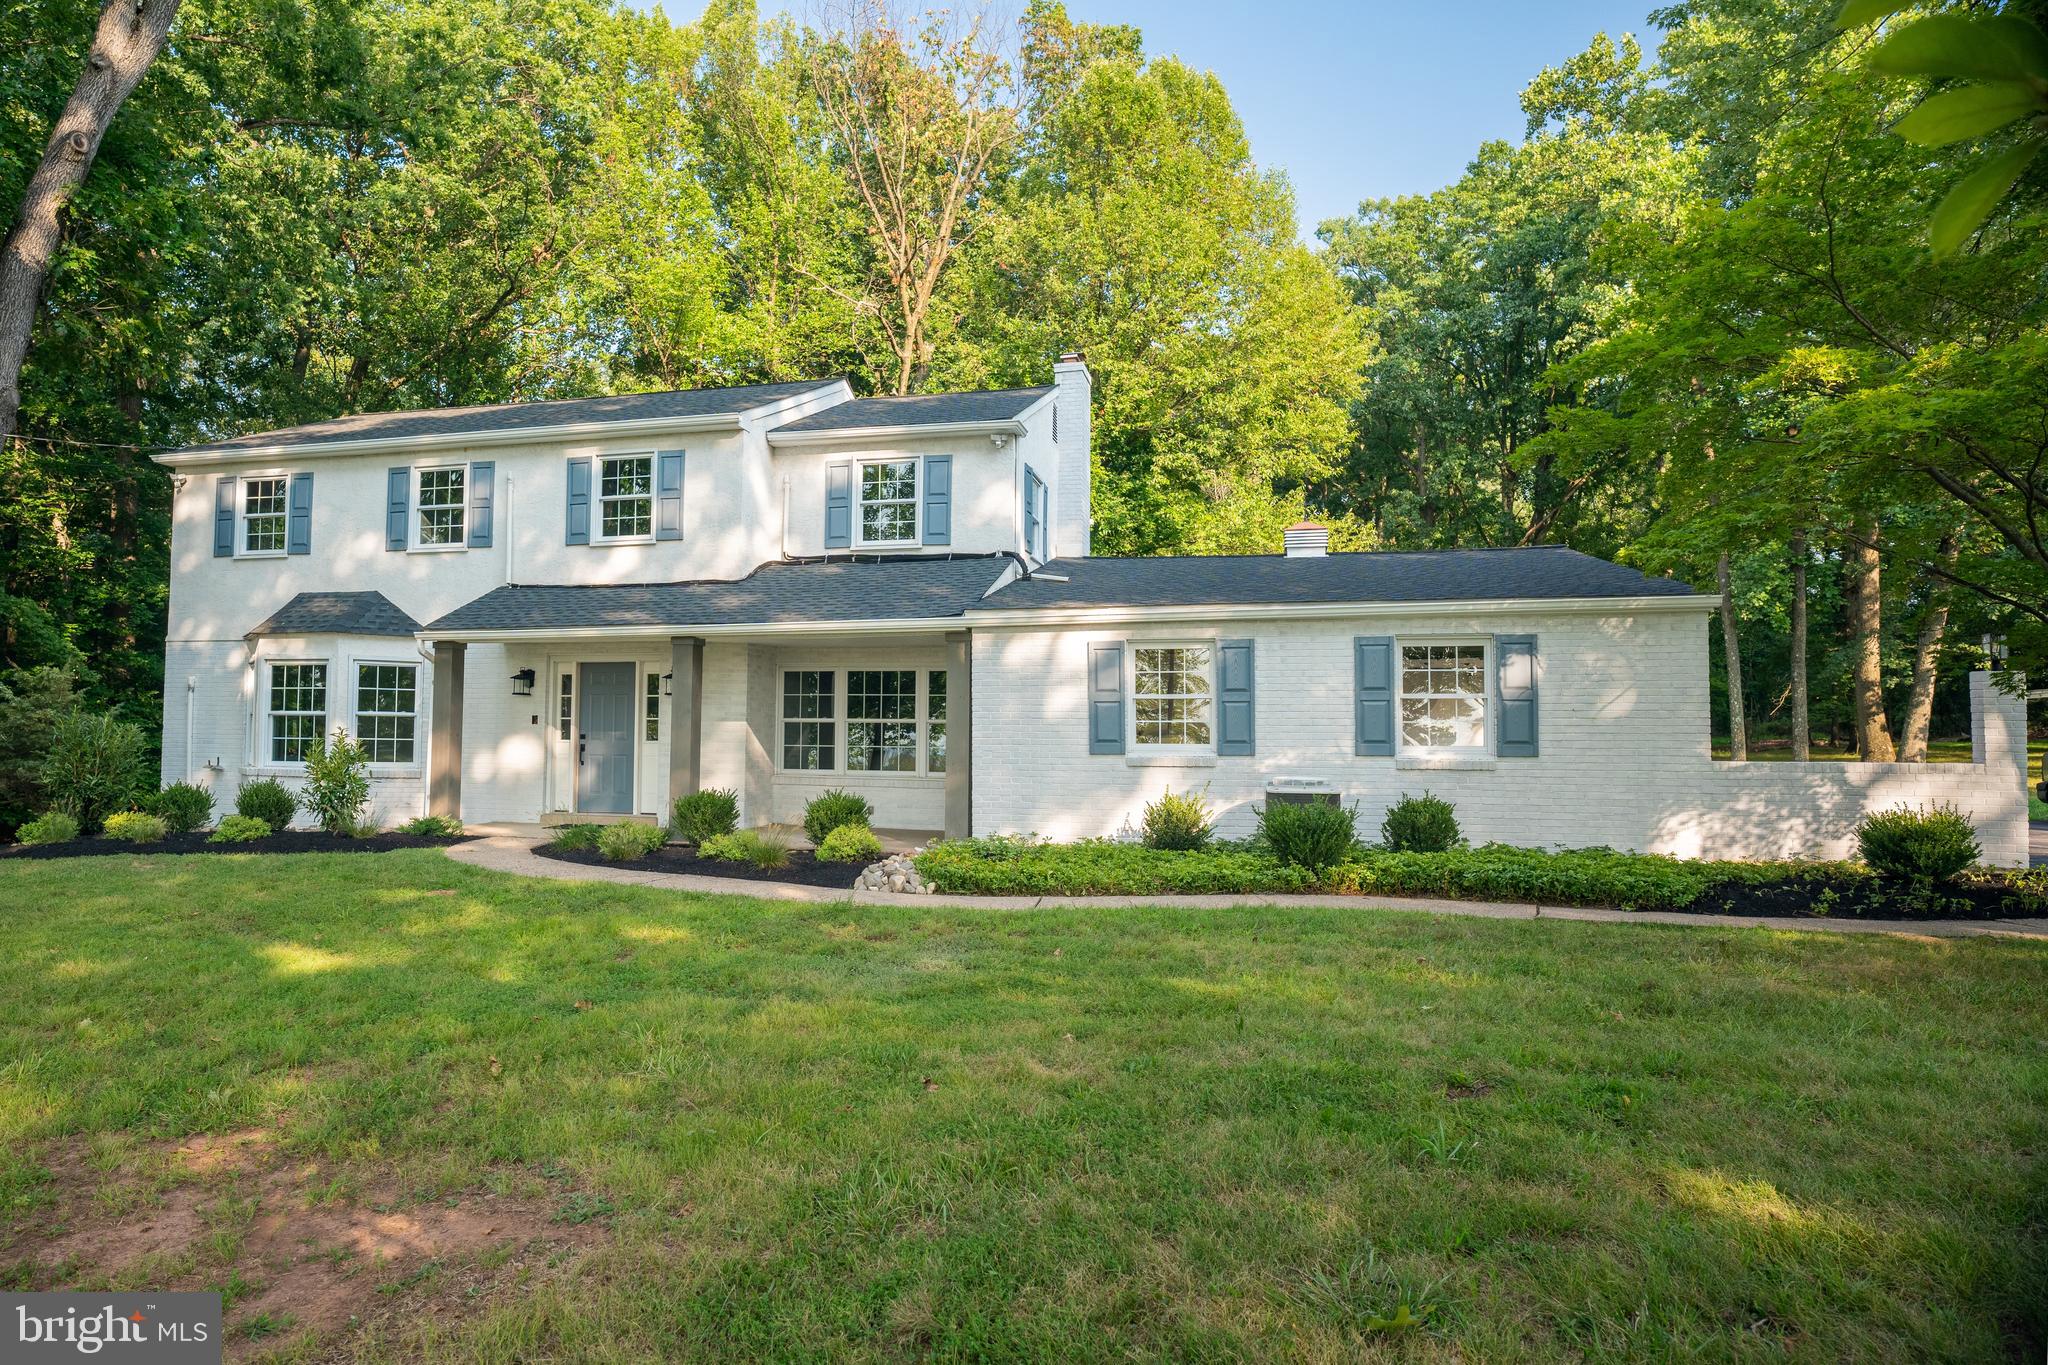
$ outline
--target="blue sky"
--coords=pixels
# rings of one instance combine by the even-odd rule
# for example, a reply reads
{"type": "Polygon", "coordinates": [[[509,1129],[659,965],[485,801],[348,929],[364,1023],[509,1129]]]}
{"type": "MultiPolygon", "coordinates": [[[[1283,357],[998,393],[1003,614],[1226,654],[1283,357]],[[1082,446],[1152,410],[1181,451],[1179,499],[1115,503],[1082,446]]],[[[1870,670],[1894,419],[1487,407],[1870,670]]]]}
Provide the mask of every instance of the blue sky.
{"type": "MultiPolygon", "coordinates": [[[[1171,54],[1220,76],[1245,124],[1259,164],[1285,170],[1295,187],[1304,238],[1321,219],[1350,213],[1362,198],[1426,192],[1455,180],[1481,140],[1521,136],[1520,90],[1540,69],[1580,50],[1595,32],[1634,32],[1652,49],[1655,38],[1644,19],[1654,0],[1370,0],[1364,3],[1335,0],[1066,0],[1070,15],[1085,21],[1135,23],[1144,33],[1149,54],[1171,54]]],[[[672,20],[686,23],[702,12],[701,0],[657,0],[672,20]]]]}

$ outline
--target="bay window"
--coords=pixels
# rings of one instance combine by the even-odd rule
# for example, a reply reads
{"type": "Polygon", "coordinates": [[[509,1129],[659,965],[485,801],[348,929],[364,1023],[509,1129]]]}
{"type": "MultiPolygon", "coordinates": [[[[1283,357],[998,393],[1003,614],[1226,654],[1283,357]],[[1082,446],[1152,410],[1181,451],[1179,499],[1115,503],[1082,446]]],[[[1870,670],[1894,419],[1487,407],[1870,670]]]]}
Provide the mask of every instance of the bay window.
{"type": "Polygon", "coordinates": [[[384,664],[362,663],[357,665],[355,712],[356,739],[364,748],[369,762],[380,764],[412,764],[415,760],[417,701],[417,666],[408,664],[384,664]]]}
{"type": "Polygon", "coordinates": [[[270,665],[267,705],[268,727],[268,758],[271,763],[302,763],[316,742],[324,736],[326,729],[327,666],[323,663],[279,663],[270,665]]]}

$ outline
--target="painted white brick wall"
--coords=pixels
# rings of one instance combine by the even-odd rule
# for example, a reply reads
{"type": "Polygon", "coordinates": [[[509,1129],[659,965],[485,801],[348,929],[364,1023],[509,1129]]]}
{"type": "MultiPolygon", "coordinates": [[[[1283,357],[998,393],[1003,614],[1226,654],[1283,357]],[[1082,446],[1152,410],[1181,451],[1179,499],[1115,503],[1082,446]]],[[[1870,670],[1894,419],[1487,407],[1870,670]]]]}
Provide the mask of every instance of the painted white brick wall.
{"type": "Polygon", "coordinates": [[[1054,365],[1054,379],[1059,391],[1054,400],[1058,410],[1057,472],[1051,479],[1050,497],[1055,510],[1052,543],[1054,557],[1088,556],[1092,541],[1091,487],[1092,483],[1092,380],[1084,362],[1062,360],[1054,365]]]}
{"type": "Polygon", "coordinates": [[[1453,801],[1469,839],[1531,846],[1607,846],[1706,857],[1844,856],[1855,820],[1867,809],[1945,799],[1975,819],[1988,862],[2025,864],[2020,704],[1976,684],[1987,762],[1919,765],[1715,763],[1710,756],[1705,612],[1617,616],[1511,613],[1285,622],[1233,620],[1205,628],[979,628],[974,635],[975,832],[1032,832],[1061,840],[1135,829],[1145,805],[1167,790],[1205,789],[1227,834],[1246,833],[1269,780],[1298,777],[1331,783],[1360,808],[1360,829],[1370,834],[1399,795],[1429,791],[1453,801]],[[1441,637],[1534,633],[1540,652],[1540,758],[1494,760],[1479,770],[1416,770],[1395,757],[1354,757],[1352,640],[1358,635],[1441,637]],[[1093,640],[1250,638],[1256,641],[1256,755],[1170,761],[1087,753],[1086,647],[1093,640]]]}

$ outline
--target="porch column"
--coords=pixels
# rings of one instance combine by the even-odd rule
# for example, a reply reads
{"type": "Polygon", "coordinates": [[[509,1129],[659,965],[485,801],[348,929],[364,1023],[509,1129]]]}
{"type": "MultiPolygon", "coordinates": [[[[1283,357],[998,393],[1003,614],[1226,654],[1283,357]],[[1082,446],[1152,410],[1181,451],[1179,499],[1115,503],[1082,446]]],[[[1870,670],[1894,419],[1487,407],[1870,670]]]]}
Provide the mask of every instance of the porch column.
{"type": "Polygon", "coordinates": [[[945,838],[962,839],[972,836],[972,673],[970,632],[947,632],[947,744],[945,782],[945,838]]]}
{"type": "Polygon", "coordinates": [[[429,813],[461,819],[461,771],[463,727],[463,700],[466,644],[439,640],[434,646],[428,805],[429,813]]]}
{"type": "Polygon", "coordinates": [[[700,637],[672,637],[671,698],[668,798],[671,804],[677,799],[700,790],[701,770],[701,736],[703,641],[700,637]]]}

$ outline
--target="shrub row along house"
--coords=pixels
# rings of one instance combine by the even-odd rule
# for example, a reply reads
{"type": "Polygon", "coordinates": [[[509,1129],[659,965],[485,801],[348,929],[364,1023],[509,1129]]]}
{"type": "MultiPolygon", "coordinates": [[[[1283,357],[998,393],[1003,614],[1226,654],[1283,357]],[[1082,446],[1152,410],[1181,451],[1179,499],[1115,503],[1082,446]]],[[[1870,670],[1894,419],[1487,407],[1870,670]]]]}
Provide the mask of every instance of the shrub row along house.
{"type": "Polygon", "coordinates": [[[1527,845],[1593,845],[1714,857],[1840,853],[1865,809],[1945,799],[1972,815],[1991,862],[2025,862],[2022,704],[1973,677],[1974,764],[1751,766],[1710,761],[1706,629],[1715,598],[1562,548],[1331,555],[1318,527],[1296,526],[1273,556],[1136,559],[1090,558],[1090,375],[1080,356],[1064,355],[1044,388],[860,400],[839,380],[340,418],[166,453],[176,484],[163,776],[209,783],[225,806],[242,780],[297,777],[314,738],[343,727],[367,746],[380,819],[444,812],[475,824],[664,813],[675,796],[712,785],[738,791],[744,824],[791,823],[819,790],[846,787],[870,799],[879,825],[949,833],[1034,832],[1056,838],[1118,834],[1163,790],[1205,789],[1228,831],[1242,831],[1269,790],[1328,791],[1360,804],[1365,828],[1403,791],[1450,796],[1473,837],[1527,845]]]}

